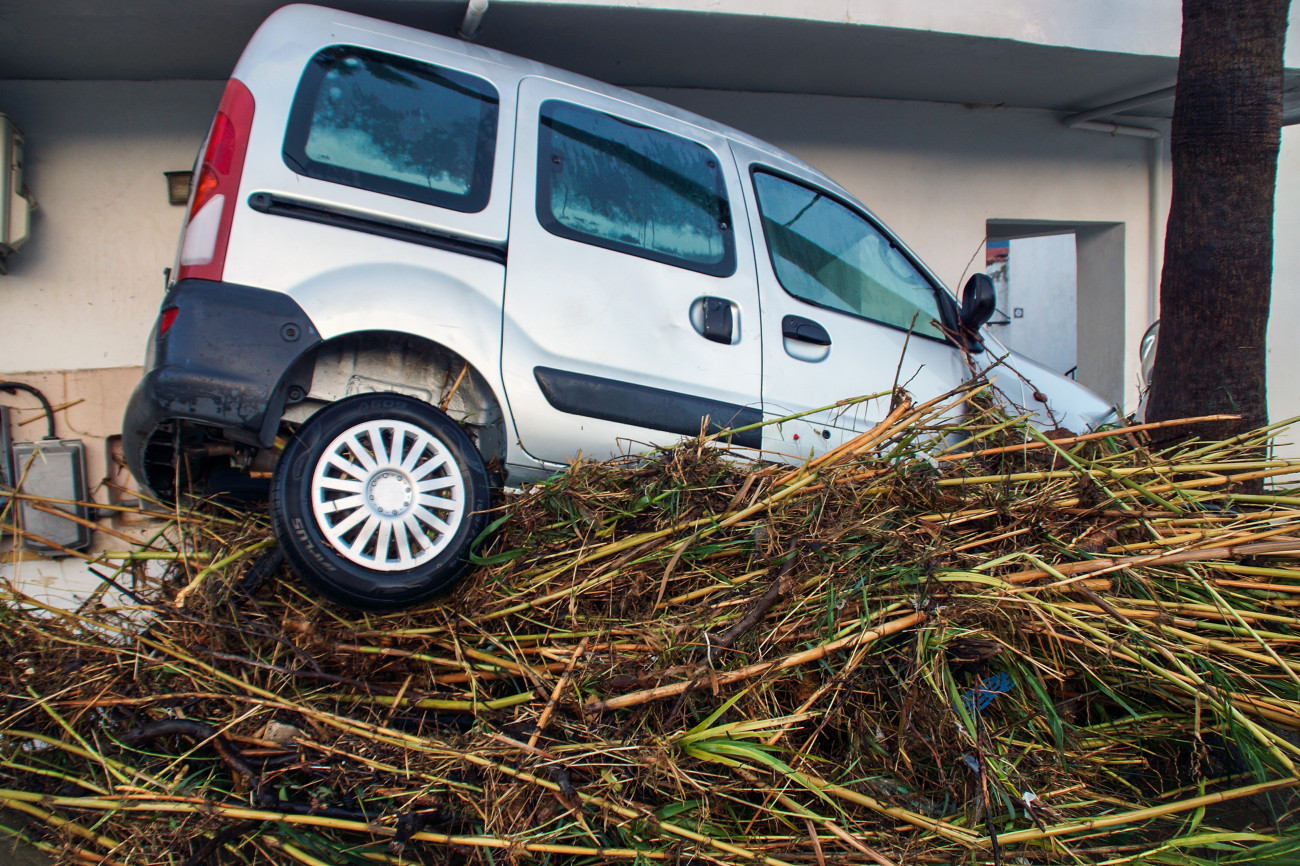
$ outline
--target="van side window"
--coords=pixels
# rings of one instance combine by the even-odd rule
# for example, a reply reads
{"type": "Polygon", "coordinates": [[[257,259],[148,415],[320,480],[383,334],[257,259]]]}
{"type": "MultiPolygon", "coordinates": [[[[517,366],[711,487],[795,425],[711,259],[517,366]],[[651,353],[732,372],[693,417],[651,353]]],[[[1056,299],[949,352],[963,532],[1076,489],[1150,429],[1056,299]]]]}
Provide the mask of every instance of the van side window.
{"type": "Polygon", "coordinates": [[[541,104],[536,214],[544,228],[556,235],[715,276],[728,276],[736,269],[731,213],[717,156],[705,146],[672,134],[561,101],[549,100],[541,104]]]}
{"type": "Polygon", "coordinates": [[[295,96],[283,149],[283,159],[292,170],[306,176],[469,213],[483,211],[489,199],[498,119],[498,94],[491,84],[476,76],[370,50],[335,45],[318,52],[308,64],[295,96]]]}
{"type": "Polygon", "coordinates": [[[866,218],[821,191],[763,171],[754,171],[753,176],[765,237],[777,279],[789,294],[813,304],[862,317],[936,339],[945,340],[940,324],[943,320],[935,288],[900,250],[866,218]]]}

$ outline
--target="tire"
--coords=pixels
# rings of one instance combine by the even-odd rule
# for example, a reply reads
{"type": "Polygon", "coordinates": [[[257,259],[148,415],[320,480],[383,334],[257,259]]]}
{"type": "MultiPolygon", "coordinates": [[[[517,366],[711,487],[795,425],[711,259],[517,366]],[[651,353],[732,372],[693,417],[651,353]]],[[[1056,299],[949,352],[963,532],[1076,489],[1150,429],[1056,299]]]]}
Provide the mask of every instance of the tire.
{"type": "Polygon", "coordinates": [[[441,411],[421,401],[395,393],[355,395],[328,405],[309,418],[288,443],[276,466],[271,487],[270,505],[274,531],[290,565],[306,583],[330,599],[355,609],[392,609],[414,605],[448,588],[464,570],[470,546],[486,524],[491,492],[483,460],[465,432],[441,411]]]}

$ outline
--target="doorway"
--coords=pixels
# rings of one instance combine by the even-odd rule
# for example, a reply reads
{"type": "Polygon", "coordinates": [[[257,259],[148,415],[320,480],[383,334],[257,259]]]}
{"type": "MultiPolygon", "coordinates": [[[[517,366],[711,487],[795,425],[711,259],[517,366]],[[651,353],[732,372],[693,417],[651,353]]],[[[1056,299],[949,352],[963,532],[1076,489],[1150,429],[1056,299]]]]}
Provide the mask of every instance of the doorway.
{"type": "Polygon", "coordinates": [[[990,332],[1012,349],[1078,381],[1112,402],[1122,403],[1124,394],[1124,361],[1126,348],[1124,223],[1106,223],[999,219],[986,222],[986,266],[998,292],[998,311],[989,324],[990,332]]]}
{"type": "Polygon", "coordinates": [[[1075,233],[1009,239],[989,239],[986,250],[987,272],[994,282],[998,299],[998,314],[988,323],[995,335],[1008,347],[1063,375],[1072,376],[1077,372],[1077,254],[1075,233]]]}

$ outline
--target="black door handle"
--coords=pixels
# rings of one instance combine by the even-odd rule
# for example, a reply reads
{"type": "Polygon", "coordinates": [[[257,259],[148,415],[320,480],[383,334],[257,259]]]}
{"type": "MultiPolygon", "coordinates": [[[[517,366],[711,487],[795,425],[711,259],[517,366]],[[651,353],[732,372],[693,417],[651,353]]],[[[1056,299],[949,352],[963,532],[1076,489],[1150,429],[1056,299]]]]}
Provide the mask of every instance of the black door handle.
{"type": "Polygon", "coordinates": [[[733,340],[734,321],[731,302],[722,298],[707,296],[702,299],[702,336],[711,341],[724,344],[731,344],[733,340]]]}
{"type": "Polygon", "coordinates": [[[782,334],[784,338],[797,340],[820,346],[831,346],[831,338],[823,326],[809,319],[794,315],[785,315],[782,320],[782,334]]]}

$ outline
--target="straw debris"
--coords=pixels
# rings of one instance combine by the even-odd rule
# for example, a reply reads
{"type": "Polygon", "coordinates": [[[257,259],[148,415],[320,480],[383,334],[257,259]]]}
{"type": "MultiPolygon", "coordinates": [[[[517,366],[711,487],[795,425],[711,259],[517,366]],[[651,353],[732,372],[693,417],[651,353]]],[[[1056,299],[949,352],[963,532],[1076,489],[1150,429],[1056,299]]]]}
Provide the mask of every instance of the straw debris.
{"type": "Polygon", "coordinates": [[[962,392],[918,407],[901,397],[881,426],[800,467],[742,463],[705,439],[622,463],[581,463],[502,502],[473,571],[447,598],[403,614],[351,614],[314,598],[282,568],[264,516],[203,505],[180,513],[149,550],[104,554],[94,566],[139,604],[52,611],[10,589],[0,612],[0,757],[0,824],[71,864],[575,862],[852,863],[1295,863],[1300,854],[1292,823],[1300,753],[1300,495],[1277,486],[1268,495],[1239,493],[1241,483],[1297,473],[1300,463],[1260,457],[1275,431],[1154,451],[1140,427],[1049,438],[962,392]],[[150,583],[137,563],[169,555],[167,578],[150,583]],[[954,422],[951,408],[966,399],[976,410],[954,422]]]}

